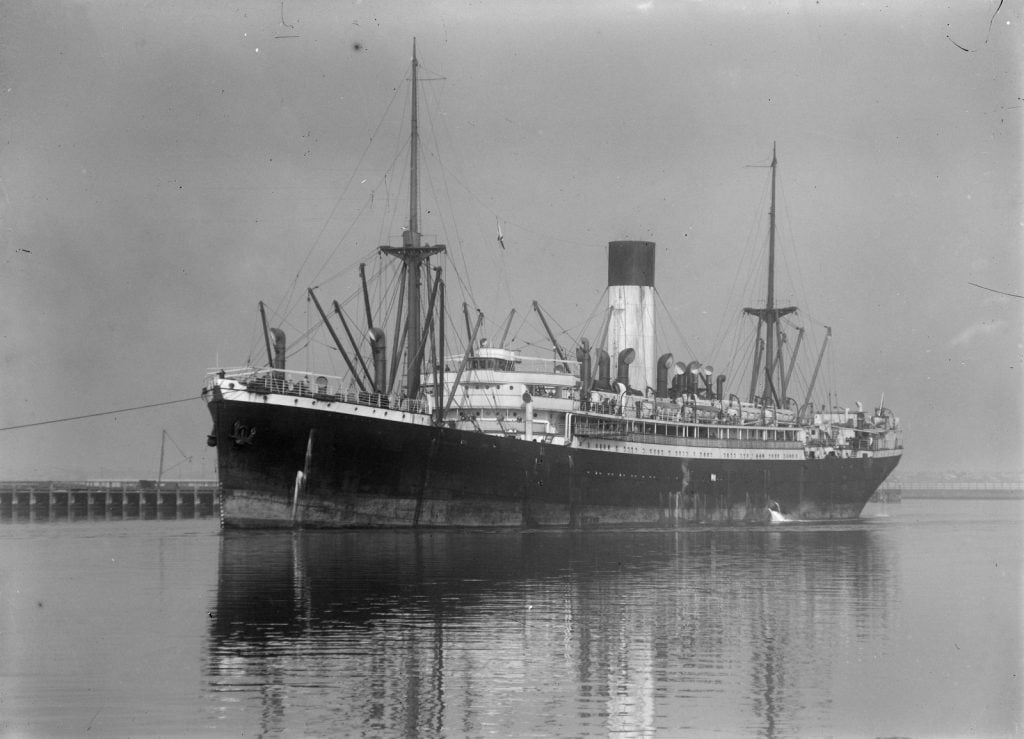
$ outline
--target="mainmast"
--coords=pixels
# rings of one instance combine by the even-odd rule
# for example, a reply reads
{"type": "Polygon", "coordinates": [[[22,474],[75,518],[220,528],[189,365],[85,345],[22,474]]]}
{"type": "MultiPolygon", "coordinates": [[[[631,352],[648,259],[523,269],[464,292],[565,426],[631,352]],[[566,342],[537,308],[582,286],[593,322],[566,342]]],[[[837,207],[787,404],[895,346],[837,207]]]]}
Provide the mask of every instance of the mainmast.
{"type": "Polygon", "coordinates": [[[407,288],[409,312],[407,322],[407,345],[406,350],[407,372],[406,390],[408,397],[414,398],[418,391],[420,378],[420,368],[414,360],[420,340],[420,314],[421,260],[419,255],[420,239],[418,216],[419,183],[418,160],[418,63],[414,37],[411,70],[412,87],[411,92],[410,174],[410,209],[408,226],[403,241],[403,247],[410,251],[412,259],[404,257],[408,265],[407,274],[407,288]]]}
{"type": "Polygon", "coordinates": [[[418,62],[416,54],[416,42],[413,38],[413,53],[411,67],[411,121],[410,144],[410,208],[406,246],[419,247],[420,243],[420,235],[418,231],[418,213],[419,183],[418,160],[418,62]]]}
{"type": "Polygon", "coordinates": [[[769,256],[766,307],[765,311],[767,324],[766,329],[766,377],[771,385],[772,368],[775,360],[774,347],[774,331],[777,318],[774,314],[775,235],[776,229],[776,188],[777,166],[776,148],[773,142],[773,158],[771,164],[771,196],[769,216],[769,256]]]}
{"type": "MultiPolygon", "coordinates": [[[[766,328],[765,347],[762,366],[760,352],[755,352],[754,378],[761,372],[763,366],[764,387],[762,395],[765,405],[772,404],[780,406],[785,404],[786,398],[780,396],[782,382],[776,383],[775,369],[778,365],[778,376],[781,381],[783,370],[780,359],[776,357],[775,341],[777,337],[781,348],[781,331],[778,326],[780,317],[796,311],[796,307],[775,308],[774,288],[776,213],[776,185],[777,161],[775,145],[773,143],[773,155],[771,163],[771,201],[769,215],[769,249],[767,295],[764,308],[744,308],[744,312],[759,317],[758,332],[758,342],[760,338],[760,323],[764,323],[766,328]]],[[[756,379],[752,386],[751,402],[753,402],[756,384],[756,379]]]]}
{"type": "Polygon", "coordinates": [[[407,370],[405,391],[408,398],[414,398],[418,395],[421,383],[420,348],[422,341],[421,291],[423,267],[431,255],[445,251],[445,246],[422,244],[419,228],[418,104],[418,62],[414,38],[411,80],[412,84],[410,150],[410,176],[409,217],[408,226],[403,233],[403,246],[399,247],[381,246],[380,251],[397,257],[405,263],[407,279],[406,288],[407,295],[406,332],[406,354],[407,370]]]}

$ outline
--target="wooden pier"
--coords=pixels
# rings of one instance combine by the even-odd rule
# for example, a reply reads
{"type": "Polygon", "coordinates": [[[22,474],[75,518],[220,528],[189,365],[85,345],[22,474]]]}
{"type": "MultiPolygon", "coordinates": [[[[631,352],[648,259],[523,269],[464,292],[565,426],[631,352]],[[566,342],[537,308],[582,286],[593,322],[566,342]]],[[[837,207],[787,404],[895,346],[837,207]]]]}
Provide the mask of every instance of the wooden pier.
{"type": "Polygon", "coordinates": [[[0,521],[121,520],[191,519],[219,516],[219,483],[207,480],[176,481],[120,480],[91,480],[87,481],[26,481],[0,482],[0,521]]]}

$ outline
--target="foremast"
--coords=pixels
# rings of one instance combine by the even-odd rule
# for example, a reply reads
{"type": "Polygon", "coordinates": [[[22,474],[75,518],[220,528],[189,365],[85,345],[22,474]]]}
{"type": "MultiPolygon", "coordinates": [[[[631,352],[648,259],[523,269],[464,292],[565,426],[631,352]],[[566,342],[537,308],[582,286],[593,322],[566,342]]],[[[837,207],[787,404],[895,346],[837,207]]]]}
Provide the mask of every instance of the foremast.
{"type": "Polygon", "coordinates": [[[785,396],[785,373],[782,351],[783,338],[779,318],[797,311],[796,306],[776,307],[774,291],[776,216],[776,184],[777,164],[776,149],[774,143],[771,165],[771,196],[769,216],[769,249],[767,295],[764,308],[743,308],[744,312],[758,318],[754,364],[751,381],[750,402],[760,397],[764,405],[785,406],[787,400],[785,396]],[[764,385],[761,394],[755,393],[759,377],[763,377],[764,385]],[[765,338],[762,343],[761,334],[762,324],[765,329],[765,338]],[[761,349],[764,345],[763,360],[761,349]]]}
{"type": "MultiPolygon", "coordinates": [[[[429,270],[429,257],[445,251],[445,246],[440,244],[430,245],[422,242],[419,225],[418,104],[418,62],[414,38],[411,74],[410,188],[408,225],[403,234],[403,243],[401,247],[381,246],[379,251],[402,260],[406,280],[406,311],[404,331],[406,338],[406,372],[405,395],[414,399],[420,391],[422,350],[430,327],[422,328],[421,290],[424,271],[429,270]]],[[[442,346],[439,353],[443,356],[444,350],[442,346]]]]}

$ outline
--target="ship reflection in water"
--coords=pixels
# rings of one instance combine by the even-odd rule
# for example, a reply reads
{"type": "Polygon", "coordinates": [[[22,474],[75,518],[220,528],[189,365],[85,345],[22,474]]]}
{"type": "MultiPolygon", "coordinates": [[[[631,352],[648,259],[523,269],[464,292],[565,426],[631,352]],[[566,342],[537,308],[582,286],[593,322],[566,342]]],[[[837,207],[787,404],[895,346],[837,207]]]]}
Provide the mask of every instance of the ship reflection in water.
{"type": "Polygon", "coordinates": [[[716,729],[730,733],[812,733],[829,725],[831,663],[865,634],[885,632],[895,585],[889,556],[868,525],[666,531],[662,532],[513,533],[445,532],[224,532],[216,607],[210,615],[208,695],[219,718],[265,732],[300,726],[308,733],[458,735],[482,733],[568,735],[625,731],[640,734],[716,729]]]}

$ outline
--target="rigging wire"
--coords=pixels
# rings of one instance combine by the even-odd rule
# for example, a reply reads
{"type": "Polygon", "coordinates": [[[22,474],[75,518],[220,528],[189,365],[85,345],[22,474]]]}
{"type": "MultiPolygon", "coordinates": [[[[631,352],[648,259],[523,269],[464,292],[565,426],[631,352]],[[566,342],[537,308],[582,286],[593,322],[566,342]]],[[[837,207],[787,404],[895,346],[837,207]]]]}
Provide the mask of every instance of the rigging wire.
{"type": "MultiPolygon", "coordinates": [[[[469,272],[468,265],[465,258],[466,249],[462,248],[461,238],[455,225],[455,220],[453,219],[452,226],[455,233],[455,238],[456,242],[461,247],[456,251],[462,262],[463,268],[468,275],[469,272]]],[[[478,301],[472,291],[472,286],[468,284],[464,286],[465,293],[472,304],[478,305],[478,301]]],[[[437,192],[433,179],[431,175],[431,171],[428,167],[426,170],[428,182],[436,200],[438,199],[437,192]]],[[[441,222],[441,230],[443,234],[447,234],[447,224],[441,212],[435,214],[441,222]]],[[[447,197],[447,183],[442,180],[442,187],[445,189],[447,197]]]]}
{"type": "MultiPolygon", "coordinates": [[[[329,214],[303,259],[282,302],[281,312],[286,313],[290,310],[293,297],[301,274],[323,236],[361,167],[364,159],[369,151],[378,132],[386,119],[401,86],[395,85],[395,91],[390,100],[376,127],[370,137],[340,194],[336,199],[329,214]]],[[[323,265],[313,277],[314,281],[323,269],[323,265]]],[[[337,245],[328,258],[332,257],[337,249],[337,245]]]]}
{"type": "Polygon", "coordinates": [[[409,157],[410,142],[405,138],[403,138],[394,155],[386,171],[390,172],[399,171],[398,179],[382,177],[384,184],[390,183],[386,192],[387,204],[382,215],[377,239],[379,243],[389,243],[391,234],[406,229],[401,225],[396,225],[395,221],[402,217],[398,208],[391,208],[391,187],[395,188],[396,192],[400,192],[406,189],[407,178],[409,174],[404,168],[399,168],[399,162],[409,157]]]}
{"type": "Polygon", "coordinates": [[[755,260],[750,258],[756,253],[757,267],[764,261],[764,247],[757,247],[762,231],[763,216],[765,205],[770,193],[770,179],[766,179],[762,187],[758,204],[755,211],[757,215],[750,223],[740,259],[735,260],[735,266],[732,283],[726,295],[732,296],[721,314],[715,336],[714,347],[720,346],[731,325],[735,322],[735,318],[729,318],[736,312],[742,312],[742,303],[746,301],[746,297],[753,294],[753,284],[758,273],[758,269],[750,269],[749,262],[755,260]],[[742,276],[746,279],[742,290],[736,290],[742,276]],[[734,309],[733,305],[737,302],[741,304],[734,309]]]}
{"type": "Polygon", "coordinates": [[[598,327],[597,334],[592,342],[592,348],[596,346],[600,343],[604,321],[607,313],[608,293],[608,289],[606,286],[597,297],[594,305],[583,322],[576,343],[581,343],[582,338],[585,338],[594,320],[600,317],[602,323],[598,327]]]}
{"type": "MultiPolygon", "coordinates": [[[[727,341],[731,347],[720,365],[720,369],[732,382],[732,387],[740,391],[737,395],[741,394],[745,397],[747,393],[742,384],[747,381],[744,377],[753,358],[753,349],[756,338],[751,331],[746,330],[746,324],[739,320],[734,320],[731,324],[732,328],[723,337],[721,346],[725,346],[727,341]]],[[[720,362],[717,352],[718,346],[712,358],[715,363],[720,362]]]]}
{"type": "Polygon", "coordinates": [[[169,439],[174,447],[178,452],[182,459],[170,466],[162,468],[161,473],[165,474],[177,468],[186,463],[192,463],[192,456],[187,455],[180,447],[165,429],[163,433],[164,438],[169,439]]]}
{"type": "Polygon", "coordinates": [[[665,315],[682,344],[682,347],[691,357],[696,358],[697,354],[692,348],[675,318],[669,310],[660,292],[655,288],[654,293],[661,307],[663,315],[665,315]]]}
{"type": "Polygon", "coordinates": [[[164,434],[166,438],[171,440],[172,444],[182,457],[186,458],[191,459],[180,447],[175,441],[171,435],[165,430],[164,434]]]}
{"type": "Polygon", "coordinates": [[[809,284],[803,273],[801,261],[798,257],[799,251],[796,246],[796,239],[792,224],[792,216],[789,206],[789,201],[785,193],[785,186],[780,182],[779,189],[781,193],[779,199],[782,203],[785,219],[786,227],[785,231],[787,238],[783,240],[793,258],[783,260],[783,266],[789,279],[790,287],[792,294],[801,296],[801,303],[810,294],[808,288],[809,284]],[[793,269],[796,273],[794,278],[793,269]]]}
{"type": "Polygon", "coordinates": [[[192,457],[185,457],[185,458],[168,467],[165,467],[162,471],[164,475],[187,463],[192,463],[192,457]]]}
{"type": "Polygon", "coordinates": [[[968,282],[969,285],[985,290],[1009,297],[1020,298],[1024,298],[1024,295],[1021,295],[1003,291],[988,287],[972,282],[968,282]]]}
{"type": "Polygon", "coordinates": [[[521,315],[516,330],[512,332],[511,338],[509,340],[510,345],[518,341],[519,334],[526,325],[529,318],[529,311],[524,311],[521,315]]]}
{"type": "Polygon", "coordinates": [[[110,415],[175,404],[190,401],[199,400],[200,396],[191,396],[186,398],[132,407],[62,418],[4,427],[0,427],[0,431],[5,431],[39,426],[110,415]]]}
{"type": "MultiPolygon", "coordinates": [[[[346,230],[338,239],[334,248],[317,271],[313,276],[313,281],[320,275],[345,241],[363,214],[372,203],[373,198],[371,194],[360,208],[346,230]]],[[[283,310],[272,310],[283,322],[291,309],[289,305],[294,295],[295,288],[302,270],[301,266],[283,300],[284,306],[283,310]]],[[[305,264],[330,221],[339,204],[344,197],[344,192],[338,199],[303,263],[305,264]]],[[[263,341],[262,332],[257,331],[250,345],[249,359],[248,364],[252,364],[252,355],[259,352],[259,346],[263,341]]],[[[324,280],[319,284],[327,284],[347,270],[342,270],[324,280]]],[[[350,184],[355,175],[353,175],[348,184],[350,184]]],[[[345,269],[351,271],[351,265],[345,269]]]]}
{"type": "Polygon", "coordinates": [[[371,260],[376,256],[380,256],[377,247],[372,249],[360,255],[340,269],[322,280],[318,283],[311,286],[315,289],[325,286],[342,276],[350,274],[357,265],[371,260]]]}
{"type": "MultiPolygon", "coordinates": [[[[427,152],[437,164],[441,174],[441,182],[449,211],[452,216],[452,227],[455,242],[459,247],[457,251],[463,268],[468,274],[469,270],[466,260],[466,249],[461,235],[458,229],[458,219],[454,217],[454,209],[447,175],[451,174],[454,179],[459,180],[449,168],[443,164],[439,155],[440,147],[438,140],[438,129],[442,127],[445,121],[444,115],[440,117],[441,125],[436,124],[431,112],[432,108],[429,104],[425,109],[433,142],[433,148],[427,152]]],[[[435,193],[435,201],[441,202],[433,183],[432,169],[426,168],[427,176],[431,185],[431,191],[435,193]]],[[[447,226],[444,216],[444,210],[439,208],[437,218],[441,221],[443,233],[447,233],[447,226]]],[[[471,286],[466,286],[466,294],[474,305],[478,305],[478,301],[472,291],[471,286]]],[[[433,98],[434,105],[440,110],[442,106],[436,93],[433,98]]],[[[428,86],[428,95],[430,90],[428,86]]]]}
{"type": "MultiPolygon", "coordinates": [[[[756,212],[756,217],[751,221],[740,259],[734,261],[736,265],[732,284],[727,294],[731,296],[720,316],[719,323],[712,346],[712,360],[718,362],[718,347],[723,346],[727,335],[733,331],[737,332],[735,343],[737,347],[743,343],[742,333],[744,304],[757,307],[762,297],[755,292],[755,284],[766,269],[767,251],[767,239],[761,235],[765,233],[764,222],[764,215],[767,209],[766,204],[770,197],[770,177],[764,179],[756,212]],[[745,279],[742,290],[736,289],[742,275],[745,279]]],[[[750,358],[752,362],[756,338],[751,337],[750,342],[750,358]]],[[[749,165],[755,168],[762,165],[749,165]]]]}
{"type": "MultiPolygon", "coordinates": [[[[448,141],[454,140],[444,115],[440,116],[440,124],[436,125],[431,113],[432,108],[428,105],[427,110],[434,142],[434,149],[429,152],[439,168],[449,209],[454,216],[449,178],[453,180],[500,223],[501,217],[479,196],[441,160],[440,153],[442,149],[438,140],[438,130],[442,132],[448,141]]],[[[501,249],[489,249],[483,250],[484,255],[497,262],[496,271],[501,281],[508,303],[515,302],[508,278],[509,271],[506,261],[504,242],[501,242],[501,249]]],[[[453,218],[456,242],[459,246],[459,256],[462,260],[463,268],[467,270],[465,241],[458,231],[458,218],[453,218]]],[[[438,110],[443,110],[439,96],[434,92],[432,101],[438,110]]],[[[483,233],[481,243],[491,243],[487,235],[483,233]]],[[[450,150],[457,154],[459,148],[451,145],[450,150]]],[[[472,301],[477,304],[475,295],[469,294],[472,301]]],[[[431,88],[427,88],[429,94],[433,92],[431,88]]],[[[458,156],[454,157],[458,163],[458,156]]]]}
{"type": "Polygon", "coordinates": [[[438,165],[446,170],[449,175],[483,208],[495,218],[500,220],[503,224],[512,226],[530,235],[547,241],[580,246],[592,247],[593,243],[553,236],[548,233],[542,233],[532,229],[515,220],[511,220],[501,215],[479,196],[456,174],[439,160],[438,165]]]}

